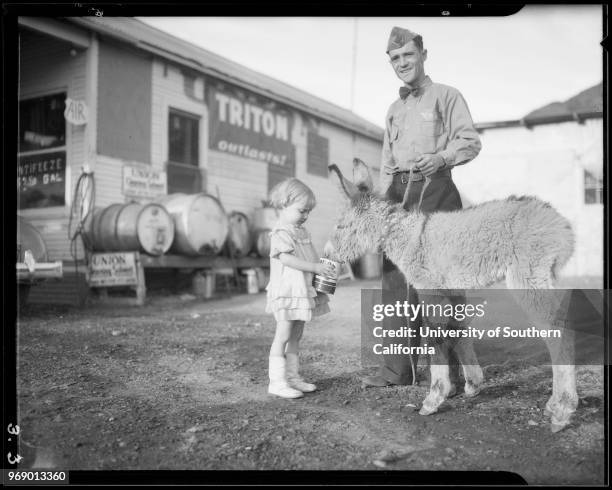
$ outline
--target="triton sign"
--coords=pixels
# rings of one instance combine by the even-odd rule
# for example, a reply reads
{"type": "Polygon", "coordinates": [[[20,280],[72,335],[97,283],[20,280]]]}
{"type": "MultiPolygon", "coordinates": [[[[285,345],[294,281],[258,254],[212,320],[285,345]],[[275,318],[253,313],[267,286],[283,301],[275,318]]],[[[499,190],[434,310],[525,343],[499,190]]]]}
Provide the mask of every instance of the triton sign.
{"type": "Polygon", "coordinates": [[[207,100],[210,112],[209,132],[209,145],[211,149],[283,167],[293,167],[295,160],[295,148],[291,141],[291,134],[293,123],[291,112],[270,99],[231,86],[210,84],[208,88],[207,100]]]}

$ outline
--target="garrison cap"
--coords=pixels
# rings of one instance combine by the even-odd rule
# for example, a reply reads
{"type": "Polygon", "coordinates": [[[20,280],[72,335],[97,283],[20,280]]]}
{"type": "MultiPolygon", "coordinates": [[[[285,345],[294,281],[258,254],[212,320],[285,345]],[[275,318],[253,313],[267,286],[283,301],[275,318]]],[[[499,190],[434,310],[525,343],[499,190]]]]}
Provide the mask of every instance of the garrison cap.
{"type": "Polygon", "coordinates": [[[420,35],[409,30],[395,26],[392,30],[388,42],[386,54],[391,50],[400,48],[417,37],[420,37],[420,35]]]}

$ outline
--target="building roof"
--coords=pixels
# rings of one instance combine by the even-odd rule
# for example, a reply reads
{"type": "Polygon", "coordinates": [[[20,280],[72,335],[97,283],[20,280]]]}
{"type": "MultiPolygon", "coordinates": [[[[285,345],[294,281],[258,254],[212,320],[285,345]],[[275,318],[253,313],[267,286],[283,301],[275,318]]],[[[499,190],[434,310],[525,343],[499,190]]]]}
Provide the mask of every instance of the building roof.
{"type": "Polygon", "coordinates": [[[138,48],[212,76],[219,78],[296,108],[302,111],[376,140],[383,140],[383,129],[348,110],[276,79],[256,71],[148,25],[136,19],[127,17],[69,17],[68,21],[106,36],[112,37],[128,43],[138,48]]]}
{"type": "Polygon", "coordinates": [[[603,118],[603,82],[600,83],[581,92],[563,102],[553,102],[532,111],[522,118],[518,120],[509,120],[479,123],[475,124],[477,130],[494,129],[508,127],[515,127],[520,126],[531,127],[536,125],[558,123],[575,120],[574,121],[581,122],[587,119],[598,118],[603,118]]]}
{"type": "Polygon", "coordinates": [[[530,119],[542,117],[565,115],[571,115],[575,113],[594,112],[602,112],[603,108],[603,82],[600,83],[581,92],[563,102],[554,102],[534,110],[527,114],[523,119],[530,119]]]}

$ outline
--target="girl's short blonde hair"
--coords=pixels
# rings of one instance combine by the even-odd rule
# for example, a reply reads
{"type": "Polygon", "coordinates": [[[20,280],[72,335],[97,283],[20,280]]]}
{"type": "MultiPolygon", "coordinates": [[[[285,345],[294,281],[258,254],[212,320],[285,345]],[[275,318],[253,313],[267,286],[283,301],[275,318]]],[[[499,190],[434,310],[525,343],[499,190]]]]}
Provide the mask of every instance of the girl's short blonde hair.
{"type": "Polygon", "coordinates": [[[306,198],[306,205],[311,209],[315,207],[316,203],[316,199],[312,190],[305,184],[296,178],[289,178],[275,185],[270,192],[269,197],[270,204],[277,209],[281,209],[286,207],[303,198],[306,198]]]}

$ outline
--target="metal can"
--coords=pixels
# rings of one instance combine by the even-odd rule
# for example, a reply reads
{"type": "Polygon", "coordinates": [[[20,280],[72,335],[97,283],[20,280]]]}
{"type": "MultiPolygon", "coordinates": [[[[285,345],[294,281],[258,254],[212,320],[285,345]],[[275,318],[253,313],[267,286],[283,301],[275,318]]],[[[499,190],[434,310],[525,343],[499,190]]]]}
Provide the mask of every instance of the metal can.
{"type": "Polygon", "coordinates": [[[336,288],[338,275],[340,270],[340,263],[326,258],[320,258],[320,262],[326,264],[332,265],[334,269],[334,273],[333,277],[325,276],[317,274],[314,277],[313,281],[313,285],[316,291],[323,293],[330,294],[334,294],[336,288]]]}

